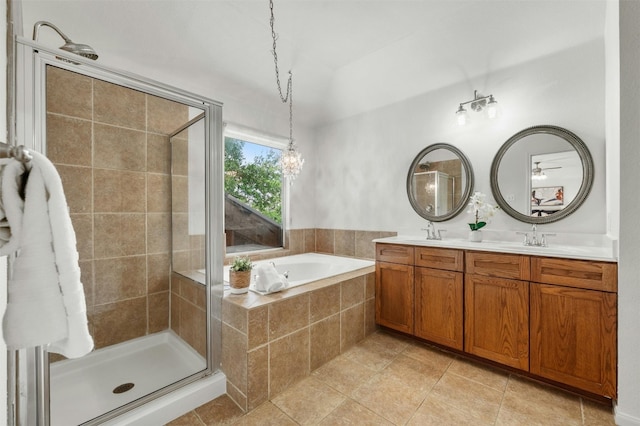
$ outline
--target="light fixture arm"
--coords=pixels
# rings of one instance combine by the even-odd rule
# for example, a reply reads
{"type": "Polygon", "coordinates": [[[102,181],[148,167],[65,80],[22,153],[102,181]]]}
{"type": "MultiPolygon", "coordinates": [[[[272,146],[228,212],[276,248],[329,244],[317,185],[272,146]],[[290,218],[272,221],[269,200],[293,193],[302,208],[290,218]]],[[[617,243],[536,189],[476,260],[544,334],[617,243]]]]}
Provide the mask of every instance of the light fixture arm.
{"type": "Polygon", "coordinates": [[[479,94],[477,90],[474,90],[474,99],[464,102],[459,104],[461,109],[465,106],[463,105],[471,104],[470,107],[473,111],[481,111],[487,105],[487,101],[492,102],[490,101],[495,101],[492,94],[485,96],[479,94]]]}
{"type": "Polygon", "coordinates": [[[459,104],[459,107],[456,112],[456,118],[458,125],[463,126],[469,121],[469,117],[464,105],[469,105],[470,109],[475,112],[480,112],[486,109],[486,113],[489,119],[495,119],[499,114],[498,107],[497,109],[498,104],[492,94],[484,96],[474,89],[474,98],[468,101],[463,102],[459,104]]]}

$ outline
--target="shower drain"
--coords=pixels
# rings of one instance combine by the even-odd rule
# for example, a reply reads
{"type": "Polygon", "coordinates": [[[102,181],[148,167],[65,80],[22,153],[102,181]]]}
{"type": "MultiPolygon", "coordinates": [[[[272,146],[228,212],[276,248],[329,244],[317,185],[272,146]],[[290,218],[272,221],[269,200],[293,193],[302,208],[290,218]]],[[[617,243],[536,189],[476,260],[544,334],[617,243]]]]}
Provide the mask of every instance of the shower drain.
{"type": "Polygon", "coordinates": [[[115,394],[119,394],[124,393],[130,390],[135,386],[134,383],[124,383],[114,388],[112,392],[115,394]]]}

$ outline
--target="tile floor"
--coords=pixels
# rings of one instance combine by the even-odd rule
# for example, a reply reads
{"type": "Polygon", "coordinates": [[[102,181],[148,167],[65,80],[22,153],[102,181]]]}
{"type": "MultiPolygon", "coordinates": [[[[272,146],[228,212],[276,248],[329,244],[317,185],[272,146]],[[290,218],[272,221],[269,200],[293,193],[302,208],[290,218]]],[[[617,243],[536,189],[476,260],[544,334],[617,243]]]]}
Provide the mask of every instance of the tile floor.
{"type": "Polygon", "coordinates": [[[456,356],[417,342],[381,331],[378,331],[351,349],[316,370],[312,374],[249,413],[243,414],[230,398],[222,396],[171,422],[170,426],[237,425],[488,425],[589,425],[598,426],[615,425],[611,408],[597,404],[576,396],[514,375],[476,365],[456,356]]]}

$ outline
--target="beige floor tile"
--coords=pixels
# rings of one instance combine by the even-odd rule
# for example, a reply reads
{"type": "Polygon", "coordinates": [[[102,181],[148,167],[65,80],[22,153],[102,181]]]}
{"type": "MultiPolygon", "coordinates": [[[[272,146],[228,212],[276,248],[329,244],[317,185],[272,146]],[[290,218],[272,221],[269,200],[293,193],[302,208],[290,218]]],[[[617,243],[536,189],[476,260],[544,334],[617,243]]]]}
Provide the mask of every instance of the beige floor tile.
{"type": "Polygon", "coordinates": [[[323,426],[377,426],[393,426],[393,424],[384,419],[365,407],[351,399],[347,399],[338,407],[327,416],[320,424],[323,426]]]}
{"type": "Polygon", "coordinates": [[[407,386],[422,392],[429,391],[442,376],[443,372],[429,364],[425,364],[420,361],[402,354],[392,361],[381,373],[382,374],[394,377],[402,382],[407,386]]]}
{"type": "Polygon", "coordinates": [[[205,425],[231,425],[243,416],[243,411],[225,394],[195,409],[195,412],[205,425]]]}
{"type": "Polygon", "coordinates": [[[494,423],[484,423],[475,417],[471,415],[465,410],[456,408],[439,399],[428,396],[412,418],[407,424],[409,426],[474,426],[491,425],[494,423]]]}
{"type": "Polygon", "coordinates": [[[344,394],[348,395],[368,380],[377,372],[349,359],[345,356],[339,356],[313,372],[312,376],[325,383],[344,394]]]}
{"type": "Polygon", "coordinates": [[[429,365],[433,368],[438,370],[444,373],[455,358],[455,356],[449,353],[434,347],[417,342],[412,342],[403,352],[402,354],[420,361],[425,364],[429,365]]]}
{"type": "Polygon", "coordinates": [[[395,424],[400,425],[404,424],[412,417],[427,395],[428,391],[420,391],[407,386],[405,383],[392,376],[379,373],[366,383],[352,393],[352,399],[384,418],[395,424]]]}
{"type": "Polygon", "coordinates": [[[368,337],[355,346],[344,353],[346,357],[368,368],[379,371],[385,367],[400,353],[407,348],[409,344],[406,338],[399,337],[381,332],[377,332],[368,337]]]}
{"type": "Polygon", "coordinates": [[[612,407],[605,405],[598,404],[593,402],[582,399],[583,422],[584,426],[615,426],[615,421],[612,407]]]}
{"type": "Polygon", "coordinates": [[[538,425],[561,424],[565,426],[582,424],[582,412],[579,398],[556,389],[515,376],[511,376],[507,385],[502,405],[495,425],[506,425],[521,424],[538,425]]]}
{"type": "Polygon", "coordinates": [[[330,413],[345,400],[345,396],[332,388],[313,377],[308,377],[294,385],[272,400],[272,403],[295,421],[303,425],[316,424],[330,413]]]}
{"type": "Polygon", "coordinates": [[[234,423],[234,426],[294,426],[298,424],[290,418],[278,408],[270,402],[266,402],[255,409],[240,419],[238,422],[234,423]]]}
{"type": "Polygon", "coordinates": [[[203,426],[205,425],[196,414],[195,411],[190,411],[184,415],[166,424],[166,426],[203,426]]]}
{"type": "Polygon", "coordinates": [[[410,344],[411,340],[406,337],[399,335],[383,331],[379,331],[367,337],[366,341],[362,343],[374,343],[386,347],[390,350],[394,352],[398,353],[405,349],[410,344]]]}
{"type": "Polygon", "coordinates": [[[439,403],[444,403],[458,409],[463,410],[469,415],[475,417],[480,422],[490,424],[494,422],[497,416],[504,393],[454,374],[447,372],[433,388],[429,395],[429,399],[433,399],[439,403]]]}
{"type": "Polygon", "coordinates": [[[452,362],[447,372],[455,374],[472,380],[502,392],[506,389],[509,376],[507,373],[476,363],[458,358],[452,362]]]}

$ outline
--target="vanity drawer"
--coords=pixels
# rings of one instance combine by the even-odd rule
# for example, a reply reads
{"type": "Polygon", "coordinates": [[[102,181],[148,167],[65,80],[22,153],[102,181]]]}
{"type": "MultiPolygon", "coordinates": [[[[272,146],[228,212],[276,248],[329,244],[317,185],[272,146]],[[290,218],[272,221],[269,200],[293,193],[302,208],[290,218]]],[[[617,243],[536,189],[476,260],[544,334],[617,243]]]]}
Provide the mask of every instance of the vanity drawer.
{"type": "Polygon", "coordinates": [[[561,285],[565,286],[610,292],[617,292],[617,263],[555,258],[536,257],[532,257],[531,264],[531,281],[541,283],[561,285]]]}
{"type": "Polygon", "coordinates": [[[530,277],[530,257],[525,255],[494,253],[467,251],[465,264],[466,268],[466,273],[471,274],[502,278],[514,279],[516,280],[529,281],[530,277]]]}
{"type": "Polygon", "coordinates": [[[410,246],[390,244],[384,244],[376,243],[376,260],[386,262],[400,264],[412,265],[414,260],[414,247],[410,246]]]}
{"type": "Polygon", "coordinates": [[[463,250],[439,248],[415,247],[415,265],[434,269],[463,272],[464,268],[464,254],[463,250]]]}

